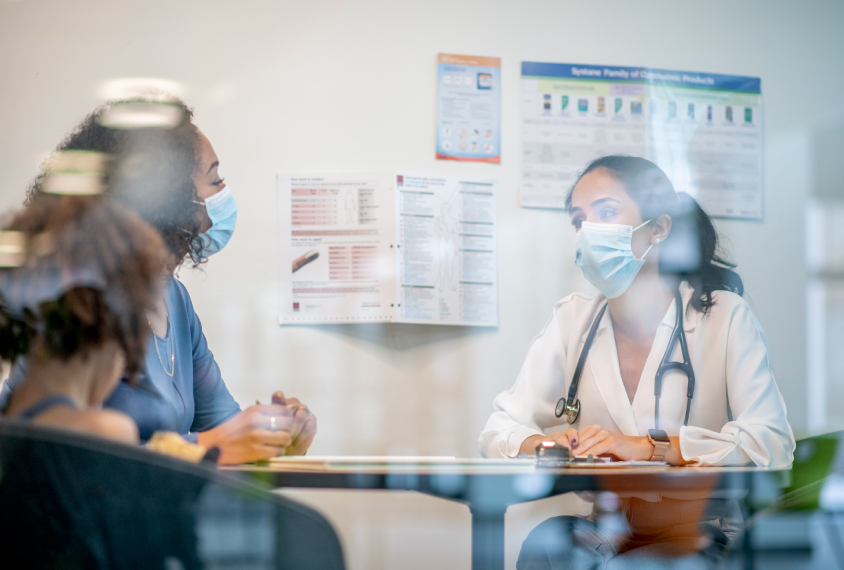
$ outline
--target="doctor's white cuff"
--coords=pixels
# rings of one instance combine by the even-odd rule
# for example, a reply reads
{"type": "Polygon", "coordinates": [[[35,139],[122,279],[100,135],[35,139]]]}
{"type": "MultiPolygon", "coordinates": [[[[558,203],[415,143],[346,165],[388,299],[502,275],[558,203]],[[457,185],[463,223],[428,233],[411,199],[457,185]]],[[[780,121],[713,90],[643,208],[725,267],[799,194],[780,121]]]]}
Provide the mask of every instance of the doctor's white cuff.
{"type": "Polygon", "coordinates": [[[731,456],[740,445],[740,436],[731,430],[724,432],[717,432],[694,426],[681,426],[679,435],[681,456],[687,461],[691,461],[696,465],[723,465],[730,464],[731,456]]]}
{"type": "Polygon", "coordinates": [[[521,425],[513,429],[506,431],[500,435],[496,444],[498,452],[503,456],[511,458],[515,458],[519,455],[521,444],[528,438],[536,435],[545,436],[543,432],[521,425]]]}

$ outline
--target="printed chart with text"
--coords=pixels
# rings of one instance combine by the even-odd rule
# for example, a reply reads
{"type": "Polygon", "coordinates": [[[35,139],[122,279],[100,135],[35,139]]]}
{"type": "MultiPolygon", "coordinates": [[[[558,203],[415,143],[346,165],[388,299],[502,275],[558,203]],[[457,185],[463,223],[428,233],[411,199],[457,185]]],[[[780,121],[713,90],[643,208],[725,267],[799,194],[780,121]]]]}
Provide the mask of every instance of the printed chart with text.
{"type": "Polygon", "coordinates": [[[375,322],[393,322],[450,325],[497,326],[497,250],[496,181],[484,179],[404,173],[373,173],[365,174],[279,174],[280,236],[280,324],[305,324],[375,322]]]}
{"type": "Polygon", "coordinates": [[[520,202],[525,207],[564,208],[566,195],[585,166],[594,159],[608,154],[625,154],[649,158],[664,170],[678,191],[687,191],[713,216],[742,218],[762,218],[762,110],[761,79],[751,77],[643,68],[550,63],[522,62],[522,164],[520,202]]]}

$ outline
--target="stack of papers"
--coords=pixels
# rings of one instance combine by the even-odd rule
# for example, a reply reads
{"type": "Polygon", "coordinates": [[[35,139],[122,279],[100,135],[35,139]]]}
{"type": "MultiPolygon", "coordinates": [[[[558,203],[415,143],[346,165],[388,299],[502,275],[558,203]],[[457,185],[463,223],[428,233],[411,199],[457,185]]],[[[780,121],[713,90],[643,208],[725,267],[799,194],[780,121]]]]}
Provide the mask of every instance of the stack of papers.
{"type": "MultiPolygon", "coordinates": [[[[270,466],[276,469],[287,471],[326,472],[337,471],[342,472],[391,471],[441,471],[446,470],[497,471],[558,469],[537,466],[534,458],[505,459],[485,459],[459,458],[451,456],[282,456],[270,459],[270,466]]],[[[601,469],[627,467],[667,467],[664,462],[636,461],[624,461],[608,462],[578,463],[559,468],[566,469],[601,469]]]]}
{"type": "Polygon", "coordinates": [[[480,459],[458,458],[451,456],[283,456],[270,459],[270,465],[277,468],[294,471],[325,471],[422,470],[464,469],[468,467],[492,467],[505,468],[532,467],[535,463],[533,459],[480,459]]]}

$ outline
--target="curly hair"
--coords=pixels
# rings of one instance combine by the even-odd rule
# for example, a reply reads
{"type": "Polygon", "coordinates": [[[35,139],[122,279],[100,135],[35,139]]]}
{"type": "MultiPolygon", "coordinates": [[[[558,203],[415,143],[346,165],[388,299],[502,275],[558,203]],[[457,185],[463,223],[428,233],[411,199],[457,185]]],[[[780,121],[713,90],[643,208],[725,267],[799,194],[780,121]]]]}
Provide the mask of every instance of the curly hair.
{"type": "Polygon", "coordinates": [[[100,347],[108,341],[115,341],[123,351],[126,361],[126,370],[132,378],[142,369],[150,330],[146,312],[152,310],[163,280],[164,244],[159,234],[130,210],[108,198],[43,195],[14,217],[3,229],[24,233],[31,245],[36,237],[48,236],[48,249],[29,247],[23,264],[19,267],[0,269],[4,295],[8,302],[0,317],[0,338],[3,342],[1,357],[9,361],[21,356],[68,359],[100,347]],[[39,301],[37,307],[9,307],[16,294],[29,288],[53,289],[56,295],[39,301]],[[97,278],[68,282],[68,275],[81,274],[97,278]]]}
{"type": "MultiPolygon", "coordinates": [[[[103,116],[116,108],[145,100],[109,101],[90,114],[57,146],[56,151],[80,150],[106,153],[111,157],[106,178],[107,193],[133,210],[160,233],[172,258],[167,264],[168,270],[172,272],[189,258],[195,267],[207,259],[202,255],[201,226],[201,210],[193,177],[198,161],[197,146],[199,131],[192,122],[193,110],[180,100],[170,99],[166,104],[180,111],[180,121],[171,128],[155,127],[124,129],[103,126],[103,116]]],[[[27,192],[26,204],[32,206],[45,195],[41,190],[47,175],[43,170],[31,183],[27,192]]]]}

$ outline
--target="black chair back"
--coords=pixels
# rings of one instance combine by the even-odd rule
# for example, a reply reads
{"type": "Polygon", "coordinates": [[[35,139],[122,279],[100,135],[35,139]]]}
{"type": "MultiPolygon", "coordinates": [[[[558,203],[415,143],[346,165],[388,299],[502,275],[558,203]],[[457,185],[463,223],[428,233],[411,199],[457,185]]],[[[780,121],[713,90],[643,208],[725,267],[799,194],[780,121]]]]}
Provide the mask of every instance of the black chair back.
{"type": "Polygon", "coordinates": [[[330,524],[312,509],[270,493],[255,482],[206,464],[195,465],[134,447],[122,445],[86,435],[3,419],[0,423],[0,555],[8,567],[214,569],[242,568],[271,569],[344,569],[341,546],[330,524]]]}

